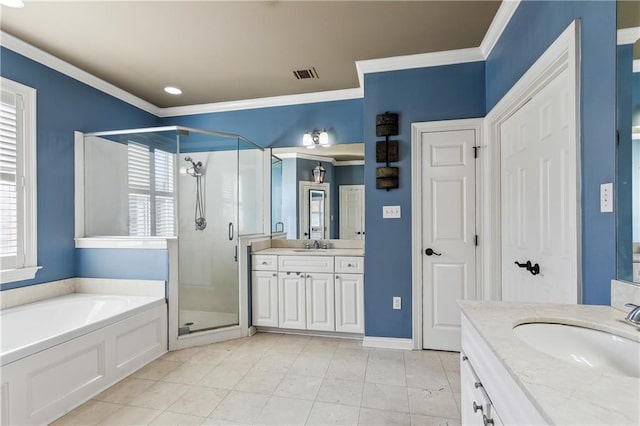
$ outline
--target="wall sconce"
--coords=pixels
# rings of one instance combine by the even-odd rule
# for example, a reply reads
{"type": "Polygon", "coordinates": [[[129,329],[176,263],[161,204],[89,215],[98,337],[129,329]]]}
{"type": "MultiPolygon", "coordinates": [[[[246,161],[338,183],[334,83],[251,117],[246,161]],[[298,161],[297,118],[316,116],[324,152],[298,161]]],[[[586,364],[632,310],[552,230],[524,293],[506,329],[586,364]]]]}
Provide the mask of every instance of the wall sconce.
{"type": "Polygon", "coordinates": [[[326,170],[319,161],[317,165],[316,165],[312,171],[313,178],[315,183],[323,183],[326,172],[326,170]]]}
{"type": "Polygon", "coordinates": [[[313,149],[317,146],[321,146],[326,147],[330,146],[328,132],[324,129],[320,131],[313,130],[315,131],[306,132],[303,137],[303,145],[309,149],[313,149]]]}

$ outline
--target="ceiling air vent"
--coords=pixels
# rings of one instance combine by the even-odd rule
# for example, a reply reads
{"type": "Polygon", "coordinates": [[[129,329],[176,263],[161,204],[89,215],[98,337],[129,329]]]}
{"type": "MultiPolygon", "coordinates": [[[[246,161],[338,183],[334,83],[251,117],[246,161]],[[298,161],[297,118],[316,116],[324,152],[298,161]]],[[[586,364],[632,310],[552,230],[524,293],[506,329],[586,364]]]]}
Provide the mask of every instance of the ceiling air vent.
{"type": "Polygon", "coordinates": [[[293,71],[294,76],[299,80],[304,79],[319,79],[319,77],[315,68],[316,67],[311,67],[311,68],[296,70],[293,71]]]}

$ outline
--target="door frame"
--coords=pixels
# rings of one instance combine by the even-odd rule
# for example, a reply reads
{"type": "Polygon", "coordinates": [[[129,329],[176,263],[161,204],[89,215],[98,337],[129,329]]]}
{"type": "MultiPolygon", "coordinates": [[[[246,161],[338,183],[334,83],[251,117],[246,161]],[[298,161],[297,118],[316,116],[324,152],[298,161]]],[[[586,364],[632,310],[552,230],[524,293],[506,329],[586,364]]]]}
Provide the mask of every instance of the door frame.
{"type": "Polygon", "coordinates": [[[487,196],[482,199],[482,223],[480,243],[481,251],[486,254],[484,258],[483,292],[484,300],[502,300],[501,223],[501,125],[534,96],[550,83],[564,69],[569,69],[571,92],[569,102],[574,102],[571,110],[575,120],[575,125],[570,133],[575,150],[576,186],[577,290],[577,303],[582,301],[581,223],[580,101],[580,79],[579,20],[574,20],[513,86],[485,117],[485,133],[484,138],[487,142],[485,154],[480,156],[483,171],[481,192],[487,196]]]}
{"type": "MultiPolygon", "coordinates": [[[[484,148],[484,118],[468,119],[412,123],[411,160],[411,169],[412,183],[411,187],[412,239],[412,339],[414,350],[423,350],[423,288],[422,277],[423,273],[422,260],[422,204],[421,200],[422,194],[422,153],[421,134],[427,132],[438,132],[462,130],[474,130],[476,137],[475,146],[484,148]]],[[[483,186],[481,182],[483,165],[481,161],[476,161],[475,173],[476,177],[476,192],[475,196],[476,204],[476,233],[481,238],[480,232],[483,214],[480,202],[483,198],[481,193],[483,186]]],[[[477,298],[480,299],[482,294],[482,258],[482,247],[480,244],[476,250],[476,266],[475,283],[477,298]]],[[[478,157],[482,157],[481,152],[478,157]]]]}

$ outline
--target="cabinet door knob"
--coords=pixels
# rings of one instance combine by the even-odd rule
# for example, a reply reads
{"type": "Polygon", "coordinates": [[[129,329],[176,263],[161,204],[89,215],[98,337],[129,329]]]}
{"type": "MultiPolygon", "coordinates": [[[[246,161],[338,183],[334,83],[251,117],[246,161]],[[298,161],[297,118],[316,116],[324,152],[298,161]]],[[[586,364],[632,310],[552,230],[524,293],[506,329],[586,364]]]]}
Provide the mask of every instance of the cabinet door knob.
{"type": "Polygon", "coordinates": [[[335,277],[336,279],[340,279],[340,276],[336,275],[335,277]]]}
{"type": "Polygon", "coordinates": [[[265,260],[264,262],[263,260],[262,265],[267,265],[268,264],[265,260]]]}
{"type": "Polygon", "coordinates": [[[476,389],[482,387],[483,387],[482,383],[480,382],[475,382],[474,385],[476,389]]]}
{"type": "Polygon", "coordinates": [[[478,410],[483,411],[483,409],[482,405],[477,405],[475,401],[474,400],[472,405],[474,413],[476,413],[478,410]]]}
{"type": "Polygon", "coordinates": [[[309,274],[307,274],[307,278],[311,278],[311,275],[309,274]]]}
{"type": "Polygon", "coordinates": [[[489,418],[485,415],[483,413],[483,422],[484,426],[493,425],[494,425],[494,423],[493,419],[489,418]]]}
{"type": "Polygon", "coordinates": [[[273,273],[273,277],[276,277],[278,275],[275,273],[273,273]]]}

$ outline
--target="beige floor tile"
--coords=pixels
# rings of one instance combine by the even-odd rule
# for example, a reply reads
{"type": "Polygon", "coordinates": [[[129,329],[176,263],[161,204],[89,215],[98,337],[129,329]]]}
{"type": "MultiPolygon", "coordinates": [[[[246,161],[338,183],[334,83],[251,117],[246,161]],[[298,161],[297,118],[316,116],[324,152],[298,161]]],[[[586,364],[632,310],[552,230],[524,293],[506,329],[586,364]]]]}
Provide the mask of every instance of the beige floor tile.
{"type": "Polygon", "coordinates": [[[364,381],[366,372],[367,362],[366,358],[360,358],[360,359],[351,357],[347,358],[339,358],[334,356],[324,377],[358,381],[364,381]]]}
{"type": "Polygon", "coordinates": [[[412,414],[420,414],[430,416],[450,418],[460,418],[460,412],[455,401],[454,396],[450,391],[441,391],[426,389],[422,389],[408,388],[408,392],[410,408],[412,414]]]}
{"type": "Polygon", "coordinates": [[[409,406],[407,394],[407,388],[403,386],[388,385],[376,383],[365,383],[364,388],[362,402],[362,407],[403,412],[409,412],[409,406]]]}
{"type": "Polygon", "coordinates": [[[404,351],[400,350],[383,349],[377,348],[371,348],[369,352],[369,360],[380,361],[395,361],[400,363],[404,363],[404,351]]]}
{"type": "Polygon", "coordinates": [[[196,386],[191,386],[188,390],[177,399],[167,410],[173,412],[197,416],[206,417],[213,411],[226,396],[229,391],[227,390],[196,386]]]}
{"type": "Polygon", "coordinates": [[[173,361],[184,362],[188,360],[193,356],[204,349],[201,345],[196,347],[194,347],[175,351],[171,351],[162,356],[160,359],[167,361],[173,361]]]}
{"type": "Polygon", "coordinates": [[[127,405],[163,410],[171,405],[183,394],[189,389],[188,385],[164,382],[156,382],[156,383],[132,399],[127,405]]]}
{"type": "Polygon", "coordinates": [[[323,379],[319,377],[303,376],[298,376],[288,374],[290,375],[285,376],[273,394],[277,396],[309,400],[314,400],[322,383],[323,379]]]}
{"type": "Polygon", "coordinates": [[[271,397],[267,395],[236,391],[231,391],[219,405],[215,408],[209,417],[251,424],[255,422],[264,407],[271,397]]]}
{"type": "Polygon", "coordinates": [[[256,421],[257,425],[303,425],[306,421],[313,405],[312,401],[279,397],[272,397],[263,409],[256,421]]]}
{"type": "Polygon", "coordinates": [[[203,364],[197,364],[185,362],[179,367],[174,370],[161,379],[162,381],[167,382],[195,385],[203,379],[214,367],[209,367],[203,364]]]}
{"type": "Polygon", "coordinates": [[[460,371],[460,354],[457,352],[451,352],[439,351],[438,354],[440,358],[445,371],[449,371],[458,372],[460,371]]]}
{"type": "Polygon", "coordinates": [[[219,365],[202,378],[198,383],[198,385],[216,388],[229,389],[233,389],[244,376],[246,374],[244,370],[240,370],[225,366],[221,366],[219,365]]]}
{"type": "Polygon", "coordinates": [[[315,402],[307,421],[307,425],[355,425],[358,423],[359,411],[358,407],[347,406],[322,402],[315,402]]]}
{"type": "Polygon", "coordinates": [[[63,416],[51,424],[55,426],[70,425],[96,425],[123,406],[121,405],[102,401],[90,400],[63,416]]]}
{"type": "Polygon", "coordinates": [[[147,365],[141,369],[136,372],[132,374],[132,377],[155,380],[159,380],[166,376],[169,373],[177,368],[182,365],[182,361],[169,361],[162,359],[158,359],[147,365]]]}
{"type": "Polygon", "coordinates": [[[403,353],[404,357],[405,365],[410,368],[413,367],[418,369],[423,368],[434,370],[443,369],[441,360],[438,354],[438,351],[423,350],[421,351],[406,351],[403,353]]]}
{"type": "Polygon", "coordinates": [[[373,409],[369,408],[361,408],[359,418],[359,425],[366,426],[411,426],[411,418],[409,414],[400,412],[373,409]]]}
{"type": "Polygon", "coordinates": [[[447,371],[446,374],[447,378],[449,382],[451,391],[455,393],[460,393],[461,391],[460,373],[459,372],[447,371]]]}
{"type": "Polygon", "coordinates": [[[268,352],[260,358],[252,368],[254,370],[270,371],[272,372],[286,374],[297,358],[297,354],[285,352],[280,353],[274,352],[268,352]]]}
{"type": "Polygon", "coordinates": [[[366,371],[365,380],[366,382],[399,386],[406,386],[406,382],[404,361],[400,362],[393,360],[387,360],[373,359],[369,358],[366,371]]]}
{"type": "Polygon", "coordinates": [[[461,424],[460,419],[451,419],[412,414],[411,417],[411,422],[412,426],[460,426],[461,424]]]}
{"type": "Polygon", "coordinates": [[[316,399],[319,401],[347,405],[360,406],[362,399],[364,382],[360,381],[353,381],[325,378],[322,385],[320,388],[316,399]]]}
{"type": "Polygon", "coordinates": [[[313,354],[305,355],[303,351],[290,368],[288,373],[295,375],[309,376],[320,377],[324,377],[331,361],[331,356],[321,356],[313,354]]]}
{"type": "Polygon", "coordinates": [[[185,362],[200,364],[204,364],[212,368],[218,365],[231,354],[227,351],[213,350],[203,349],[203,350],[195,354],[185,362]]]}
{"type": "Polygon", "coordinates": [[[116,425],[120,426],[127,425],[147,425],[163,412],[162,411],[140,407],[124,406],[116,411],[104,420],[101,424],[106,425],[116,425]]]}
{"type": "MultiPolygon", "coordinates": [[[[422,388],[440,390],[446,390],[451,391],[450,381],[442,368],[433,370],[427,369],[418,369],[406,368],[406,383],[407,387],[422,388]]],[[[450,373],[459,375],[458,373],[450,373]]]]}
{"type": "MultiPolygon", "coordinates": [[[[339,349],[363,349],[362,343],[362,339],[340,339],[340,340],[337,347],[339,349]]],[[[368,348],[367,351],[368,353],[368,348]]]]}
{"type": "Polygon", "coordinates": [[[152,380],[133,378],[129,377],[116,384],[103,392],[94,398],[97,400],[120,404],[127,404],[134,398],[156,383],[156,382],[152,380]]]}
{"type": "Polygon", "coordinates": [[[236,422],[224,419],[214,418],[209,417],[211,418],[206,418],[202,424],[203,425],[246,425],[246,423],[240,422],[236,422]]]}
{"type": "Polygon", "coordinates": [[[150,424],[155,425],[165,425],[169,426],[176,425],[183,425],[187,426],[192,425],[198,425],[202,424],[205,419],[204,417],[201,417],[190,415],[165,411],[153,420],[150,424]]]}
{"type": "Polygon", "coordinates": [[[286,374],[276,373],[269,371],[251,370],[238,382],[234,389],[249,392],[262,393],[270,395],[274,392],[286,374]]]}

